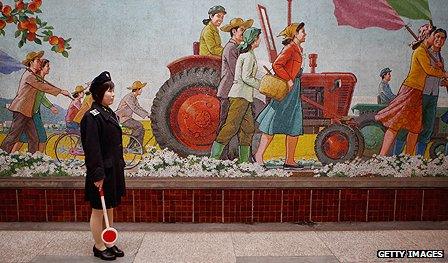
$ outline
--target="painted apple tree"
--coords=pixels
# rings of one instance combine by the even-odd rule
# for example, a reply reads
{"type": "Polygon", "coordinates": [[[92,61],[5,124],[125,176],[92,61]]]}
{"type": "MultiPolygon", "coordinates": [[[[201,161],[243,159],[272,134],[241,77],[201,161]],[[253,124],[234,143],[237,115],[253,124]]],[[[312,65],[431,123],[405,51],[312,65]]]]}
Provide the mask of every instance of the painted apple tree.
{"type": "Polygon", "coordinates": [[[29,41],[41,45],[46,42],[51,46],[51,50],[64,56],[64,57],[68,57],[68,52],[71,48],[69,43],[71,39],[70,38],[66,39],[53,33],[54,27],[50,25],[45,21],[44,21],[37,15],[42,12],[40,8],[42,4],[42,0],[33,0],[25,2],[24,0],[14,0],[13,4],[9,5],[4,1],[0,1],[0,8],[1,12],[0,17],[0,36],[6,37],[5,28],[15,25],[17,27],[14,36],[19,39],[18,46],[20,48],[29,41]]]}

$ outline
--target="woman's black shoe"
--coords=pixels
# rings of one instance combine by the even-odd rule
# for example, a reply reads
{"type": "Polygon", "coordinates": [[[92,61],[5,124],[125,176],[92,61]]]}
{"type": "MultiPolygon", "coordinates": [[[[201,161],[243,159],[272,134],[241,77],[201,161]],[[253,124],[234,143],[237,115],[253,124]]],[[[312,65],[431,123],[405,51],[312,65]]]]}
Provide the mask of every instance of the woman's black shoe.
{"type": "Polygon", "coordinates": [[[107,249],[109,250],[117,257],[122,257],[124,256],[124,252],[117,247],[118,246],[114,246],[107,249]]]}
{"type": "Polygon", "coordinates": [[[284,163],[283,165],[283,169],[289,170],[300,169],[304,168],[304,166],[300,164],[297,163],[293,165],[288,164],[284,163]]]}
{"type": "Polygon", "coordinates": [[[97,257],[101,258],[103,260],[115,260],[116,258],[115,254],[108,249],[106,249],[102,251],[98,249],[94,246],[93,249],[94,256],[97,257]]]}

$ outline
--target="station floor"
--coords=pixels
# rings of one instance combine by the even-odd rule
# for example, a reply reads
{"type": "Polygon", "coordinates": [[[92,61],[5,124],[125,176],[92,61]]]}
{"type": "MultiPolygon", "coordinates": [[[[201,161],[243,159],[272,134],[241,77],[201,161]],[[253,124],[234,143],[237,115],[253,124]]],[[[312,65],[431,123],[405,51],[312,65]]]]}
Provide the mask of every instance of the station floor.
{"type": "MultiPolygon", "coordinates": [[[[328,223],[306,224],[175,224],[117,223],[113,226],[119,231],[118,245],[125,253],[125,257],[119,258],[114,262],[199,262],[276,263],[305,262],[309,263],[326,262],[448,262],[448,222],[380,222],[378,223],[328,223]],[[377,257],[377,250],[444,250],[445,258],[439,259],[381,259],[377,257]]],[[[92,256],[93,243],[89,230],[89,223],[48,223],[14,222],[12,223],[0,223],[0,262],[103,262],[92,256]]]]}

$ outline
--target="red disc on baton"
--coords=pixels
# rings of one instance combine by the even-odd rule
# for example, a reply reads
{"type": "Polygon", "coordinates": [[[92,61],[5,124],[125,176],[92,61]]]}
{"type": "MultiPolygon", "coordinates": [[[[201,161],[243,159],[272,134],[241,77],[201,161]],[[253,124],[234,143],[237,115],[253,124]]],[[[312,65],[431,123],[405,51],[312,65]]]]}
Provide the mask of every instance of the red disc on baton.
{"type": "Polygon", "coordinates": [[[104,243],[108,245],[112,245],[116,242],[117,238],[117,231],[113,228],[106,228],[102,233],[102,239],[104,243]]]}
{"type": "Polygon", "coordinates": [[[103,242],[107,245],[113,246],[117,239],[118,235],[117,230],[109,226],[109,222],[107,212],[104,195],[103,189],[99,188],[100,197],[103,210],[103,214],[106,226],[106,229],[104,229],[101,235],[103,242]]]}

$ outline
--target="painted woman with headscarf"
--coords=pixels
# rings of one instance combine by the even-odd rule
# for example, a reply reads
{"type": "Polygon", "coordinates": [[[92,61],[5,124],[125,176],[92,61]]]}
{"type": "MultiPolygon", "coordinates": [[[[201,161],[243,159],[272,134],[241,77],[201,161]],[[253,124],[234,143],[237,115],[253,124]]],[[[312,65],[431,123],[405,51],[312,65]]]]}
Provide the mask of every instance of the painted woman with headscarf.
{"type": "Polygon", "coordinates": [[[208,12],[209,17],[202,21],[205,26],[202,31],[200,36],[199,43],[199,55],[208,55],[221,57],[223,50],[222,44],[218,28],[222,24],[224,17],[226,14],[225,8],[219,5],[210,8],[208,12]]]}
{"type": "Polygon", "coordinates": [[[294,155],[298,140],[299,135],[303,134],[303,122],[302,105],[300,97],[301,89],[302,59],[302,49],[301,44],[305,41],[306,35],[303,22],[299,24],[294,23],[286,27],[279,35],[284,37],[283,44],[285,46],[274,62],[272,67],[276,75],[286,81],[289,87],[289,92],[285,98],[281,101],[271,100],[259,115],[256,120],[259,124],[259,130],[263,133],[260,142],[258,149],[255,155],[256,163],[263,164],[263,155],[273,138],[274,134],[285,134],[286,138],[285,142],[286,146],[286,158],[283,167],[287,169],[302,168],[303,166],[295,162],[294,155]]]}
{"type": "Polygon", "coordinates": [[[429,25],[425,25],[420,28],[419,33],[420,44],[416,48],[412,55],[410,69],[408,75],[402,84],[396,98],[392,100],[389,106],[378,112],[375,119],[383,124],[387,128],[379,155],[388,155],[391,147],[395,139],[398,132],[402,129],[408,131],[406,142],[406,149],[405,154],[410,155],[414,155],[415,147],[417,142],[418,136],[422,129],[422,119],[423,91],[427,76],[433,76],[441,78],[448,77],[448,73],[443,71],[441,68],[431,66],[430,58],[428,54],[428,49],[434,42],[435,37],[433,33],[435,29],[429,25]]]}

